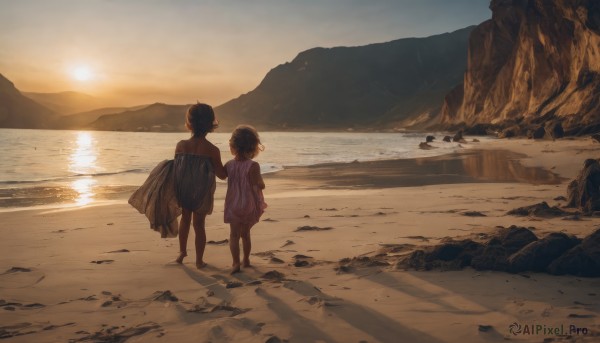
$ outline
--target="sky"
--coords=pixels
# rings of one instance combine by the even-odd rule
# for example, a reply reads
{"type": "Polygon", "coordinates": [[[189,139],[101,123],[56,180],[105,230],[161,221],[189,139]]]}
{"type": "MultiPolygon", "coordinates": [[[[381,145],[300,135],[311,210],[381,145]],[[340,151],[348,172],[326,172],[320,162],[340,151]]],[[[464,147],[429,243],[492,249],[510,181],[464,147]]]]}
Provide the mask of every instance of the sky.
{"type": "Polygon", "coordinates": [[[0,0],[0,73],[13,82],[19,90],[30,92],[49,92],[76,91],[96,96],[113,104],[134,105],[157,102],[185,104],[201,101],[216,106],[250,91],[258,85],[267,72],[278,65],[291,61],[301,51],[316,47],[357,46],[410,37],[423,37],[455,30],[480,23],[490,18],[489,0],[194,0],[0,0]]]}

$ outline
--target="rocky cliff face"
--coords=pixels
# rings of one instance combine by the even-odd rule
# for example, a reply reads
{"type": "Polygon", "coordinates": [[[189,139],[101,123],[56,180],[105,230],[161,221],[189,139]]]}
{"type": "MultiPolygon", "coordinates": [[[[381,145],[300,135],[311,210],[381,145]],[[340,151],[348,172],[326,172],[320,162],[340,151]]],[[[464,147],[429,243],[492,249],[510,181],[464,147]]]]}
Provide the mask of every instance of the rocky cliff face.
{"type": "Polygon", "coordinates": [[[492,124],[513,121],[521,124],[540,123],[551,119],[560,120],[567,131],[583,133],[588,128],[600,124],[600,0],[492,0],[490,7],[493,13],[492,19],[481,24],[472,32],[469,40],[468,63],[463,85],[456,88],[447,95],[442,110],[442,123],[447,125],[465,123],[468,127],[480,123],[492,124]]]}
{"type": "Polygon", "coordinates": [[[261,129],[339,129],[354,128],[361,130],[368,128],[399,127],[426,122],[439,114],[445,94],[459,83],[466,68],[468,36],[473,26],[453,32],[424,38],[408,38],[389,42],[356,47],[316,48],[302,52],[293,61],[277,66],[268,73],[257,88],[216,108],[216,113],[223,127],[244,122],[251,123],[261,129]]]}

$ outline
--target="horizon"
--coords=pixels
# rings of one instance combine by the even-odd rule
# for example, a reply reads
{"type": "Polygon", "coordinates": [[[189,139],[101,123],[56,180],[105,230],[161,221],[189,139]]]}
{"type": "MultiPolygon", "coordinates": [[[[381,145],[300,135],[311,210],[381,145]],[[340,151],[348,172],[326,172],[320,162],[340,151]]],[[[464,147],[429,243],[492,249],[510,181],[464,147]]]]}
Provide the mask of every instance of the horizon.
{"type": "Polygon", "coordinates": [[[424,37],[451,32],[480,23],[491,17],[488,0],[464,0],[448,3],[441,0],[430,0],[417,3],[408,0],[398,1],[355,2],[335,1],[324,4],[313,2],[298,4],[291,1],[261,1],[252,5],[239,1],[224,3],[213,1],[167,3],[163,2],[134,0],[125,2],[94,0],[83,3],[70,0],[39,1],[33,0],[14,2],[0,0],[0,43],[5,47],[0,53],[0,73],[10,80],[21,92],[44,93],[78,92],[97,97],[108,106],[129,106],[154,103],[187,104],[199,101],[218,106],[254,89],[272,68],[292,60],[300,52],[317,47],[359,46],[415,37],[424,37]]]}

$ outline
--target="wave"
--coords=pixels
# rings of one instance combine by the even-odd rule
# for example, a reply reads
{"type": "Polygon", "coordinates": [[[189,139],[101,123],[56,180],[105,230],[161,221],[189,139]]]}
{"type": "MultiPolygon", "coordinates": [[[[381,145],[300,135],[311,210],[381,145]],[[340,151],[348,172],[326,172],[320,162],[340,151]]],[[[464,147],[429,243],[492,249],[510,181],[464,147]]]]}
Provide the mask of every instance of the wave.
{"type": "Polygon", "coordinates": [[[52,178],[29,180],[14,180],[0,181],[0,185],[20,185],[35,184],[55,182],[62,182],[71,181],[76,178],[87,177],[97,177],[118,175],[129,174],[135,174],[146,173],[150,171],[146,169],[137,168],[135,169],[130,169],[122,171],[111,172],[89,173],[81,173],[71,174],[71,175],[52,178]]]}

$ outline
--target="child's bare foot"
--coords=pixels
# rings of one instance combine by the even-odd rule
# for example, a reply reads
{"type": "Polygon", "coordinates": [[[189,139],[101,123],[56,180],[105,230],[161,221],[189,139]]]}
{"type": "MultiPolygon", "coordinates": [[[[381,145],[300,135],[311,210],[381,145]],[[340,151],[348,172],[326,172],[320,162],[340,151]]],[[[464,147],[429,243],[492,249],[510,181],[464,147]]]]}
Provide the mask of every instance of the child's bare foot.
{"type": "Polygon", "coordinates": [[[250,261],[248,260],[244,260],[243,263],[243,267],[247,268],[250,267],[251,267],[250,261]]]}
{"type": "Polygon", "coordinates": [[[241,272],[240,266],[239,264],[235,264],[232,266],[232,270],[230,274],[234,274],[240,272],[241,272]]]}
{"type": "Polygon", "coordinates": [[[183,260],[187,255],[187,252],[185,251],[181,252],[180,253],[176,260],[177,263],[182,264],[183,260]]]}
{"type": "Polygon", "coordinates": [[[207,266],[207,263],[206,263],[202,261],[197,261],[196,264],[197,269],[201,269],[207,266]]]}

